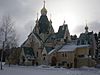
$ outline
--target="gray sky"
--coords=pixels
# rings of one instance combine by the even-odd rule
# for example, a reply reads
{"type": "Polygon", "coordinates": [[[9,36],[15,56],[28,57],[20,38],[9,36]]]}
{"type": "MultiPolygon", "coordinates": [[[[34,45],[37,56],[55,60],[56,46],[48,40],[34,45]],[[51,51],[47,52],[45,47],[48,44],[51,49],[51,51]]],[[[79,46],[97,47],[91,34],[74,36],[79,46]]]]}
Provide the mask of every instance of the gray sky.
{"type": "MultiPolygon", "coordinates": [[[[62,26],[64,19],[68,25],[70,33],[72,34],[76,34],[78,35],[83,32],[84,32],[84,28],[86,24],[85,20],[86,21],[87,19],[87,23],[89,27],[89,30],[92,31],[92,29],[95,33],[96,32],[100,31],[100,0],[46,0],[46,6],[48,13],[48,17],[50,20],[50,14],[52,14],[51,18],[53,23],[53,26],[56,32],[57,32],[58,29],[61,24],[62,26]]],[[[38,11],[40,17],[41,14],[40,13],[41,8],[42,10],[43,4],[43,0],[0,0],[0,18],[3,14],[7,13],[5,14],[10,14],[13,18],[15,22],[17,30],[19,36],[19,40],[20,44],[25,40],[32,29],[32,27],[34,27],[37,14],[38,11]]]]}

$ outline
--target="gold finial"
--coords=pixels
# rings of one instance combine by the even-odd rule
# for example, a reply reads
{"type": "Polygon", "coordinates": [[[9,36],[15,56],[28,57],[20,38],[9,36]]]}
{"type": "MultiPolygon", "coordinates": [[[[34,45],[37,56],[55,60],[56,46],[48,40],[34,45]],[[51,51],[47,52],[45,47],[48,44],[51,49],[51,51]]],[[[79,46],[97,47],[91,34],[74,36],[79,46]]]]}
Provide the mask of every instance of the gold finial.
{"type": "Polygon", "coordinates": [[[65,23],[65,19],[63,24],[64,26],[65,23]]]}
{"type": "Polygon", "coordinates": [[[45,0],[44,1],[44,8],[45,6],[45,0]]]}
{"type": "Polygon", "coordinates": [[[88,33],[88,31],[87,20],[86,21],[85,32],[88,33]]]}

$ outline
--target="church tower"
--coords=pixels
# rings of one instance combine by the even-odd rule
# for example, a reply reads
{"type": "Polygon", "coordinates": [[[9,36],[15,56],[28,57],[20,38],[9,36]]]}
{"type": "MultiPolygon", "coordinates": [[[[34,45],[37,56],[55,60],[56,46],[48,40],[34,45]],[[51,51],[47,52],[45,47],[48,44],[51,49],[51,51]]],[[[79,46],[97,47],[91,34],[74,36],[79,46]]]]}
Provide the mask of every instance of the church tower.
{"type": "Polygon", "coordinates": [[[49,22],[47,15],[47,10],[45,6],[45,0],[44,3],[42,10],[41,8],[41,15],[38,21],[38,16],[37,18],[35,27],[33,31],[35,32],[33,33],[37,33],[42,40],[44,42],[45,42],[49,35],[53,34],[54,32],[54,30],[52,26],[52,23],[51,18],[49,22]]]}

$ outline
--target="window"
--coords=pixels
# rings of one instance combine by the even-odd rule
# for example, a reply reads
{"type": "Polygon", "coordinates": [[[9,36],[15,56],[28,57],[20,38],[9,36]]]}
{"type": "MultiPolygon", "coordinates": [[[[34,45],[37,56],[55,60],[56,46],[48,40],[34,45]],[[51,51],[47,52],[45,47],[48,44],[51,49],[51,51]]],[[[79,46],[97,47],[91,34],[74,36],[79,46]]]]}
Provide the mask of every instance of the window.
{"type": "Polygon", "coordinates": [[[65,57],[67,57],[67,54],[65,52],[65,57]]]}
{"type": "Polygon", "coordinates": [[[64,53],[62,53],[62,57],[64,57],[64,53]]]}
{"type": "Polygon", "coordinates": [[[42,59],[45,60],[45,57],[42,59]]]}

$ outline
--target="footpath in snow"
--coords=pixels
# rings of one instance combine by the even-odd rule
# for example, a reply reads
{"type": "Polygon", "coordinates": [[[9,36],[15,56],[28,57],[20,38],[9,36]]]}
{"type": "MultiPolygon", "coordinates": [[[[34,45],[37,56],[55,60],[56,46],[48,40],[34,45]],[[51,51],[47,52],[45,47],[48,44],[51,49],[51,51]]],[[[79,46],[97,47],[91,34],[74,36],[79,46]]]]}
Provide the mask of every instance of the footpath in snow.
{"type": "Polygon", "coordinates": [[[0,75],[100,75],[100,69],[92,68],[85,68],[87,67],[75,69],[74,68],[70,69],[63,68],[59,68],[47,67],[43,68],[43,66],[34,67],[32,66],[13,66],[9,67],[6,65],[7,66],[3,66],[3,70],[0,70],[0,75]]]}

